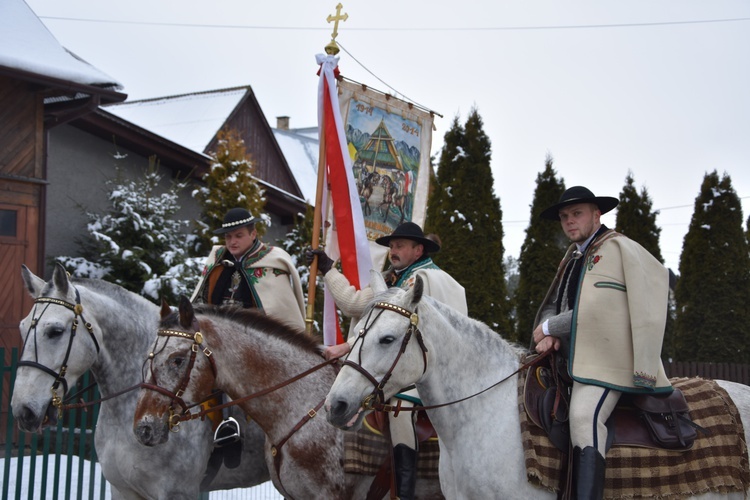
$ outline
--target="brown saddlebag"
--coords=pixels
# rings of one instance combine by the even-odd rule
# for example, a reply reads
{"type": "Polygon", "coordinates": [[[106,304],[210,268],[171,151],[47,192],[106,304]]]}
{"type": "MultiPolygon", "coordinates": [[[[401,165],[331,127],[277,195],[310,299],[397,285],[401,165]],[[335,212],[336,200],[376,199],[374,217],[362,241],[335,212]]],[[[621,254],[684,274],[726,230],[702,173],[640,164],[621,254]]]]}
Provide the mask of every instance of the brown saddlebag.
{"type": "Polygon", "coordinates": [[[676,389],[668,395],[632,395],[632,402],[639,412],[640,417],[648,428],[654,440],[663,447],[669,449],[689,449],[697,437],[696,426],[690,419],[688,405],[680,389],[676,389]]]}

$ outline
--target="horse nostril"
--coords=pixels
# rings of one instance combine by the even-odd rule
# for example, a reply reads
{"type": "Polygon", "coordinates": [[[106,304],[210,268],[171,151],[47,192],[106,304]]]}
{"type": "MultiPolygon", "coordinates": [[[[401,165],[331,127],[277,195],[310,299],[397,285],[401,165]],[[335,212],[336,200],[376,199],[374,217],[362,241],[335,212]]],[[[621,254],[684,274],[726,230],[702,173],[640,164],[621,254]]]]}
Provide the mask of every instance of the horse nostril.
{"type": "Polygon", "coordinates": [[[28,405],[23,405],[17,413],[16,412],[15,418],[21,430],[28,432],[36,431],[40,424],[40,418],[28,405]]]}
{"type": "Polygon", "coordinates": [[[141,443],[141,444],[148,445],[152,442],[154,436],[152,427],[150,425],[141,423],[142,424],[137,425],[135,431],[136,436],[141,443]]]}
{"type": "Polygon", "coordinates": [[[346,415],[348,410],[349,406],[345,401],[339,400],[332,403],[330,411],[333,416],[340,417],[346,415]]]}

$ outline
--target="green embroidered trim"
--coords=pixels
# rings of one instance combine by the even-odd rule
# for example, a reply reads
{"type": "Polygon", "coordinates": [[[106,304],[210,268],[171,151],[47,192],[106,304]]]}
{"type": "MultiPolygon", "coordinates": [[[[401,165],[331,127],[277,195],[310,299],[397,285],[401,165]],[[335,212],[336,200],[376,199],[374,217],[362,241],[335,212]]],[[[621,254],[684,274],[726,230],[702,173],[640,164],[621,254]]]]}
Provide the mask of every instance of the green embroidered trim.
{"type": "Polygon", "coordinates": [[[416,272],[423,269],[441,269],[432,261],[431,257],[417,262],[406,268],[400,275],[394,286],[407,289],[411,287],[409,281],[416,272]]]}
{"type": "Polygon", "coordinates": [[[594,282],[594,287],[599,288],[606,288],[615,289],[621,291],[626,292],[626,286],[619,283],[613,282],[596,282],[595,284],[594,282]]]}
{"type": "Polygon", "coordinates": [[[655,387],[656,383],[656,377],[645,373],[639,372],[635,372],[633,378],[633,382],[636,387],[640,387],[651,388],[655,387]]]}

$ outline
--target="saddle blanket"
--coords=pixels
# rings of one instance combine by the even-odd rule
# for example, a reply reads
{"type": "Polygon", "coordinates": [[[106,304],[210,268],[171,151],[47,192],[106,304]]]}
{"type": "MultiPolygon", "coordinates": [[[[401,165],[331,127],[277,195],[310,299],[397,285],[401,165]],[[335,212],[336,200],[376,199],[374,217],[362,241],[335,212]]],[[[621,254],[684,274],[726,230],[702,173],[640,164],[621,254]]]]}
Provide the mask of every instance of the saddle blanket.
{"type": "MultiPolygon", "coordinates": [[[[363,426],[358,432],[345,432],[345,453],[344,466],[345,472],[350,473],[369,475],[375,475],[384,461],[389,450],[390,443],[382,435],[374,433],[363,426]]],[[[417,463],[418,477],[428,479],[438,479],[439,448],[437,439],[430,439],[419,444],[417,463]]]]}
{"type": "MultiPolygon", "coordinates": [[[[685,452],[618,446],[610,449],[606,456],[605,499],[626,499],[643,497],[676,498],[709,492],[744,492],[750,483],[750,471],[742,421],[736,407],[724,389],[711,380],[696,378],[675,378],[671,380],[673,387],[681,389],[689,405],[691,420],[709,431],[708,436],[699,431],[693,447],[685,452]]],[[[534,485],[556,492],[561,488],[561,470],[567,457],[551,444],[544,431],[528,420],[524,406],[523,389],[524,377],[519,376],[518,391],[519,414],[528,480],[534,485]]]]}

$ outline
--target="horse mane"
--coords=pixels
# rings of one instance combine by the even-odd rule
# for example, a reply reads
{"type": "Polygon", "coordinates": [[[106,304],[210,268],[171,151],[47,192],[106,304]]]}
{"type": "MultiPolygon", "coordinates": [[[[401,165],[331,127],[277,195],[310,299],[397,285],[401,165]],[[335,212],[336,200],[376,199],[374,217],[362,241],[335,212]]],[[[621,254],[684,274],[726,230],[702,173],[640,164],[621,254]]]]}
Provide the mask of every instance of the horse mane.
{"type": "MultiPolygon", "coordinates": [[[[136,303],[154,305],[154,304],[144,297],[134,292],[132,292],[119,285],[100,279],[76,277],[69,277],[70,284],[74,287],[79,287],[84,288],[93,293],[106,296],[119,303],[138,304],[136,303]]],[[[39,296],[48,296],[54,289],[52,282],[47,282],[39,296]]]]}
{"type": "MultiPolygon", "coordinates": [[[[436,310],[443,316],[450,319],[454,319],[459,321],[463,320],[468,322],[471,328],[463,330],[467,333],[474,329],[489,335],[495,335],[512,355],[520,361],[530,351],[518,343],[507,340],[502,334],[494,330],[486,324],[473,318],[464,315],[447,305],[430,296],[423,295],[419,302],[427,301],[428,304],[436,310]]],[[[380,297],[386,297],[385,293],[380,297]]]]}
{"type": "MultiPolygon", "coordinates": [[[[284,341],[289,344],[316,355],[320,355],[320,347],[316,340],[302,330],[289,325],[256,309],[233,306],[221,306],[206,304],[193,304],[195,315],[213,316],[237,323],[244,327],[248,326],[267,335],[284,341]]],[[[162,320],[161,328],[168,328],[179,323],[178,313],[174,312],[162,320]]]]}

